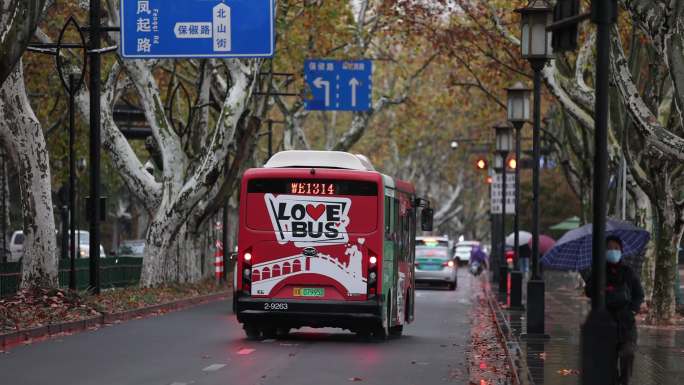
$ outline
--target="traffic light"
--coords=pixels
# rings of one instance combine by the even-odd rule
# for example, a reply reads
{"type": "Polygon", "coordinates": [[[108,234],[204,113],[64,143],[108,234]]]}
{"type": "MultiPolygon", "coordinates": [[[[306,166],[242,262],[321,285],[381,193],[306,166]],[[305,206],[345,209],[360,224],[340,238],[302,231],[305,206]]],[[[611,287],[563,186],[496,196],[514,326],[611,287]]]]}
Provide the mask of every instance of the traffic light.
{"type": "Polygon", "coordinates": [[[477,169],[481,170],[485,170],[488,168],[488,164],[486,159],[484,158],[480,158],[476,161],[476,165],[477,169]]]}
{"type": "Polygon", "coordinates": [[[517,166],[517,160],[514,158],[510,158],[509,160],[508,158],[507,164],[508,168],[512,170],[515,170],[517,166]]]}
{"type": "Polygon", "coordinates": [[[493,182],[493,177],[488,175],[485,180],[486,184],[490,184],[490,186],[493,182]]]}

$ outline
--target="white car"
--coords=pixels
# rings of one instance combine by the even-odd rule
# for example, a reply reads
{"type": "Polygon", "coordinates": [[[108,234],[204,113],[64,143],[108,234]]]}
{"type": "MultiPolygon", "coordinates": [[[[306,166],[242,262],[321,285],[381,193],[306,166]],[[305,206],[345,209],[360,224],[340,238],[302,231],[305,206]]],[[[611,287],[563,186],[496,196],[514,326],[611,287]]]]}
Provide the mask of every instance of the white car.
{"type": "MultiPolygon", "coordinates": [[[[78,244],[78,258],[90,258],[89,248],[89,244],[90,240],[88,231],[80,230],[76,230],[76,241],[78,244]]],[[[104,248],[102,244],[100,244],[100,257],[105,258],[106,256],[104,248]]],[[[69,231],[69,240],[71,233],[69,231]]],[[[71,247],[68,248],[71,249],[71,247]]]]}
{"type": "MultiPolygon", "coordinates": [[[[15,262],[20,260],[24,253],[24,248],[25,236],[22,230],[14,231],[10,239],[9,249],[10,251],[10,257],[9,262],[15,262]]],[[[77,258],[89,258],[89,232],[82,230],[76,230],[76,238],[79,245],[77,258]]],[[[101,244],[100,247],[100,257],[105,258],[106,256],[104,248],[101,244]]]]}
{"type": "Polygon", "coordinates": [[[14,231],[10,239],[9,248],[10,253],[9,262],[17,262],[23,256],[24,252],[24,245],[25,237],[23,231],[14,231]]]}
{"type": "Polygon", "coordinates": [[[480,246],[480,242],[476,241],[461,241],[456,244],[454,259],[458,260],[459,265],[465,265],[469,263],[471,252],[474,248],[480,246]]]}

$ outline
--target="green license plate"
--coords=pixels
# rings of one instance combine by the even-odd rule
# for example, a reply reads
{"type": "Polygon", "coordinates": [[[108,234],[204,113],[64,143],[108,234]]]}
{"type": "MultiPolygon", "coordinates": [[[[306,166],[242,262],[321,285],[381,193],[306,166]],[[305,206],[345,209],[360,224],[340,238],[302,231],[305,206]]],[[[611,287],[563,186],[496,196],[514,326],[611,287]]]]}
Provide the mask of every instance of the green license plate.
{"type": "Polygon", "coordinates": [[[325,288],[294,288],[293,291],[293,295],[299,297],[323,297],[325,292],[325,288]]]}

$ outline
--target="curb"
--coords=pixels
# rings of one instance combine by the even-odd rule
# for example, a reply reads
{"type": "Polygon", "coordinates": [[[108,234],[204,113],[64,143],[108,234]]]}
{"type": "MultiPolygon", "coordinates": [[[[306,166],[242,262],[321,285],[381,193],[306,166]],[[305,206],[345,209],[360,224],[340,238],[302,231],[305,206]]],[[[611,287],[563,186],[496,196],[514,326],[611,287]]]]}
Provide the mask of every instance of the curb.
{"type": "Polygon", "coordinates": [[[512,376],[512,385],[526,385],[533,384],[530,379],[532,378],[527,367],[525,360],[522,356],[519,345],[519,341],[511,337],[509,333],[510,329],[505,320],[505,318],[497,300],[491,293],[489,285],[484,285],[483,289],[496,327],[497,333],[504,349],[511,372],[512,376]],[[515,354],[511,351],[514,350],[515,354]]]}
{"type": "Polygon", "coordinates": [[[102,313],[101,315],[80,320],[49,324],[44,326],[22,330],[4,334],[0,334],[0,349],[4,351],[19,344],[36,339],[40,339],[63,333],[68,333],[79,332],[104,325],[133,319],[165,311],[173,311],[191,307],[195,305],[221,300],[229,297],[231,290],[226,290],[221,292],[195,297],[182,299],[169,302],[116,313],[102,313]]]}

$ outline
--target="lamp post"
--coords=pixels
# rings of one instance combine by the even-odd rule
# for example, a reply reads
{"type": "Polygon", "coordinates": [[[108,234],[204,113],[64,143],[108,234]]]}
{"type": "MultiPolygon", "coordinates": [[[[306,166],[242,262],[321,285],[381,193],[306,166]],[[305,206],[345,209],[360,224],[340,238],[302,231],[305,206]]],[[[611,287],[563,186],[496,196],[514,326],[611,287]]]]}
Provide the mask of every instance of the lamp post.
{"type": "Polygon", "coordinates": [[[527,333],[531,335],[545,335],[545,326],[544,321],[545,303],[544,296],[545,288],[539,272],[539,179],[541,112],[541,72],[552,55],[552,39],[551,32],[546,29],[552,22],[552,9],[548,0],[531,0],[526,7],[515,10],[521,15],[521,56],[529,61],[534,72],[534,115],[533,138],[533,200],[532,223],[532,278],[528,282],[527,319],[527,333]]]}
{"type": "Polygon", "coordinates": [[[593,183],[592,279],[593,287],[591,311],[582,327],[581,341],[582,365],[582,384],[606,384],[613,380],[616,366],[617,326],[606,309],[605,296],[606,272],[605,247],[605,227],[607,204],[607,166],[608,160],[607,143],[609,104],[610,29],[617,20],[617,2],[613,0],[598,1],[594,0],[592,6],[591,19],[597,26],[596,44],[595,109],[595,122],[594,143],[595,153],[593,183]]]}
{"type": "MultiPolygon", "coordinates": [[[[515,205],[514,228],[514,249],[519,262],[519,221],[520,181],[520,173],[521,141],[521,130],[525,123],[530,120],[530,96],[531,90],[525,86],[521,82],[517,82],[511,87],[507,88],[507,119],[512,124],[515,129],[516,134],[515,141],[515,159],[516,163],[515,172],[515,205]]],[[[520,264],[518,263],[511,274],[511,296],[510,307],[514,309],[522,309],[522,278],[523,274],[520,270],[520,264]]]]}
{"type": "Polygon", "coordinates": [[[505,244],[506,232],[505,228],[506,208],[506,168],[507,170],[506,160],[513,146],[512,130],[510,125],[507,122],[498,124],[494,126],[496,142],[495,168],[501,170],[502,195],[501,200],[502,211],[501,232],[502,242],[501,240],[500,251],[499,282],[499,293],[505,293],[507,288],[508,273],[508,269],[505,258],[505,244]]]}

